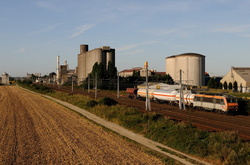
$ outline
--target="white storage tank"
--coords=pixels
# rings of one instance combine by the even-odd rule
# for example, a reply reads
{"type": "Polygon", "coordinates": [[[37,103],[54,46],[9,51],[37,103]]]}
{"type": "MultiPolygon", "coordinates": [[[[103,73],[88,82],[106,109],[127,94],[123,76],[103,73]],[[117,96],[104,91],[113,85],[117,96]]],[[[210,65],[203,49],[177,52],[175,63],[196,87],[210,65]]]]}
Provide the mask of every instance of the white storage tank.
{"type": "Polygon", "coordinates": [[[176,94],[179,93],[175,90],[161,90],[157,89],[159,90],[156,89],[154,92],[154,99],[165,101],[172,102],[176,101],[176,94]]]}
{"type": "MultiPolygon", "coordinates": [[[[139,88],[137,92],[137,96],[140,97],[146,98],[146,89],[144,88],[139,88]]],[[[153,99],[154,95],[154,90],[156,89],[148,89],[148,97],[149,99],[153,99]]]]}
{"type": "Polygon", "coordinates": [[[167,57],[166,60],[166,74],[169,74],[173,79],[175,78],[171,75],[175,75],[176,71],[175,68],[176,70],[175,64],[176,66],[175,62],[176,56],[169,56],[171,57],[167,57]]]}
{"type": "Polygon", "coordinates": [[[182,71],[182,83],[186,85],[198,86],[202,86],[205,85],[205,56],[200,54],[194,53],[186,53],[178,55],[167,57],[166,60],[166,73],[171,75],[175,82],[179,83],[180,81],[180,71],[182,71]]]}

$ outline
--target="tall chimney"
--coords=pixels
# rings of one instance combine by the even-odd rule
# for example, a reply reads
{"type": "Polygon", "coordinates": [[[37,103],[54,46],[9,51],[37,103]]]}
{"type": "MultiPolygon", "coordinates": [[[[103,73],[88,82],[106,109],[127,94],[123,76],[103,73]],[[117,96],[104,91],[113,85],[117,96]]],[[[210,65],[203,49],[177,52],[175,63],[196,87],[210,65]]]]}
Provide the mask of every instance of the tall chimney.
{"type": "Polygon", "coordinates": [[[57,65],[56,72],[57,76],[56,74],[57,78],[57,82],[59,85],[59,79],[60,75],[59,74],[60,60],[60,56],[57,56],[57,65]]]}

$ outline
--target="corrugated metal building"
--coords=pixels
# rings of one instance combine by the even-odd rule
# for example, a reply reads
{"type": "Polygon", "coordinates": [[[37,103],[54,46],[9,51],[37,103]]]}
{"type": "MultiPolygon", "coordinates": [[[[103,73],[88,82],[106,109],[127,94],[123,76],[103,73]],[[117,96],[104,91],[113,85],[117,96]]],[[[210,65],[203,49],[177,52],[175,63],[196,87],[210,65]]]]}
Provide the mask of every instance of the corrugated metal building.
{"type": "Polygon", "coordinates": [[[97,62],[98,64],[102,63],[104,64],[104,68],[103,69],[107,70],[109,61],[110,62],[114,64],[115,67],[115,49],[110,48],[109,46],[105,46],[88,51],[88,45],[80,45],[80,54],[78,54],[78,65],[77,69],[78,79],[78,84],[79,84],[88,77],[88,74],[92,72],[92,69],[95,63],[97,62]]]}
{"type": "Polygon", "coordinates": [[[168,74],[173,78],[175,82],[179,83],[180,81],[180,71],[182,71],[182,83],[187,85],[196,86],[204,86],[205,84],[205,56],[197,53],[186,53],[178,55],[172,56],[166,58],[166,74],[168,74]]]}

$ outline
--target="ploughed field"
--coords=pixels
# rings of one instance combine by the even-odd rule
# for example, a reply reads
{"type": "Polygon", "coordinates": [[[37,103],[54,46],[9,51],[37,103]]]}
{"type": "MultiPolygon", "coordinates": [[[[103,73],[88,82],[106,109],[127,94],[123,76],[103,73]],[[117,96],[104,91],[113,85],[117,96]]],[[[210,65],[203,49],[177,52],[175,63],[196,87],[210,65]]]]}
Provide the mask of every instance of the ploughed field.
{"type": "Polygon", "coordinates": [[[32,94],[14,86],[0,86],[0,164],[162,164],[161,161],[143,152],[132,143],[128,142],[120,137],[106,131],[101,127],[97,126],[64,107],[59,105],[54,102],[37,95],[32,94]]]}
{"type": "MultiPolygon", "coordinates": [[[[164,104],[155,103],[151,102],[151,111],[154,111],[174,120],[187,122],[187,123],[191,122],[191,123],[199,128],[211,131],[218,131],[233,130],[237,131],[242,139],[246,140],[250,140],[250,116],[243,116],[239,115],[233,116],[229,115],[225,115],[212,112],[201,111],[189,109],[190,110],[179,110],[179,107],[170,105],[164,104]]],[[[107,91],[98,91],[97,98],[106,97],[110,97],[116,100],[120,104],[128,105],[132,107],[136,107],[143,112],[145,109],[145,101],[135,99],[131,99],[124,95],[117,99],[116,93],[111,93],[107,91]]],[[[96,92],[92,91],[88,94],[87,90],[80,89],[74,89],[74,93],[82,94],[87,95],[93,98],[95,97],[95,93],[96,92]]],[[[57,87],[53,87],[52,86],[53,90],[57,90],[67,92],[71,92],[71,87],[60,87],[60,89],[57,87]]]]}

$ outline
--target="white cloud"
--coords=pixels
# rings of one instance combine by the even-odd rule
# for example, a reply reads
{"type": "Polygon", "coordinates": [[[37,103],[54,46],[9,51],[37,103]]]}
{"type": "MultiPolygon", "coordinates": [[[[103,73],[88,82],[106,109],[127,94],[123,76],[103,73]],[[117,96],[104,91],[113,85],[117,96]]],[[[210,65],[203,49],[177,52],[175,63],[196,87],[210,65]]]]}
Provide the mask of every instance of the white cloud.
{"type": "Polygon", "coordinates": [[[17,50],[13,53],[21,53],[26,51],[26,48],[21,48],[17,50]]]}
{"type": "Polygon", "coordinates": [[[59,24],[51,25],[49,26],[39,30],[33,32],[30,34],[36,34],[45,32],[50,31],[63,24],[64,23],[57,23],[59,24]]]}
{"type": "Polygon", "coordinates": [[[76,32],[72,34],[69,38],[73,38],[78,36],[85,32],[86,31],[94,27],[95,26],[91,24],[87,24],[85,25],[81,25],[83,26],[76,27],[76,32]]]}
{"type": "Polygon", "coordinates": [[[167,35],[177,32],[177,29],[173,29],[167,30],[169,29],[164,30],[160,30],[159,29],[155,30],[144,30],[143,32],[155,35],[163,36],[161,35],[167,35]]]}
{"type": "Polygon", "coordinates": [[[130,45],[126,45],[122,47],[115,49],[118,51],[124,51],[132,49],[138,46],[140,44],[132,44],[130,45]]]}
{"type": "Polygon", "coordinates": [[[127,45],[124,46],[116,49],[118,51],[126,51],[140,46],[154,44],[158,42],[156,41],[145,41],[147,42],[139,43],[138,43],[127,45]]]}
{"type": "Polygon", "coordinates": [[[36,5],[42,8],[49,9],[51,9],[55,7],[49,2],[42,1],[38,1],[37,3],[36,1],[36,5]]]}
{"type": "Polygon", "coordinates": [[[244,32],[249,29],[250,29],[250,25],[245,25],[241,26],[233,26],[229,27],[231,26],[219,28],[214,29],[214,32],[220,32],[231,33],[235,33],[244,32]]]}
{"type": "Polygon", "coordinates": [[[240,36],[244,37],[250,37],[250,36],[249,32],[248,34],[244,34],[240,36]]]}
{"type": "Polygon", "coordinates": [[[145,51],[144,49],[139,49],[137,50],[136,50],[124,53],[120,53],[123,55],[132,55],[141,53],[145,51]]]}

